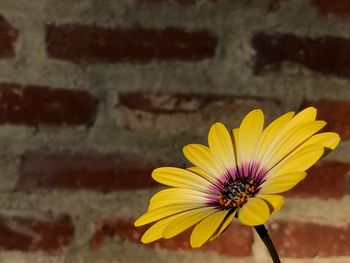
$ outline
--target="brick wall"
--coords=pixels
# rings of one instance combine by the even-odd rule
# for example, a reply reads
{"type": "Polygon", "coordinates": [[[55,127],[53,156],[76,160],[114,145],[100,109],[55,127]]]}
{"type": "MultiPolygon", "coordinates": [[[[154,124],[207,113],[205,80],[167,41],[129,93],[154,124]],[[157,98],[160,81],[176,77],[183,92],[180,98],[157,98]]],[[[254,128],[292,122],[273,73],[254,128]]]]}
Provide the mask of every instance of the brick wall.
{"type": "Polygon", "coordinates": [[[285,207],[272,218],[268,226],[284,262],[296,263],[307,262],[335,263],[350,262],[350,150],[350,2],[345,0],[126,0],[60,0],[0,0],[0,262],[109,262],[269,262],[269,258],[261,243],[250,228],[235,224],[216,241],[208,244],[199,250],[189,249],[188,232],[170,240],[147,245],[139,245],[139,238],[144,230],[132,227],[133,220],[145,211],[149,198],[159,189],[150,176],[152,169],[164,165],[185,166],[181,152],[182,146],[190,142],[205,142],[209,125],[218,119],[233,128],[250,109],[258,107],[263,109],[269,121],[285,111],[297,110],[310,105],[318,107],[320,117],[328,122],[328,128],[341,134],[343,140],[339,148],[311,170],[307,179],[289,193],[285,207]]]}

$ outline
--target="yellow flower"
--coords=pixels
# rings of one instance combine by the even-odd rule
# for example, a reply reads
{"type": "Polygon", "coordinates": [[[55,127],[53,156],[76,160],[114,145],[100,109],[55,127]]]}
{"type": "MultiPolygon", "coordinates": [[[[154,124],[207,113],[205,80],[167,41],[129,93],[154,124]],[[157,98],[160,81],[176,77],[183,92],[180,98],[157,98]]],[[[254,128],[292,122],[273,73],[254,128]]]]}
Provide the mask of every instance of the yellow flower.
{"type": "Polygon", "coordinates": [[[147,243],[162,238],[169,239],[195,225],[191,235],[190,242],[192,247],[199,247],[209,240],[213,240],[223,232],[231,223],[236,216],[243,225],[256,226],[264,224],[271,214],[279,210],[284,205],[284,198],[279,194],[292,188],[306,176],[306,170],[322,157],[336,147],[340,140],[338,134],[330,132],[315,134],[325,126],[325,121],[316,120],[316,108],[309,107],[294,116],[294,112],[288,112],[274,121],[264,130],[264,115],[260,109],[253,110],[244,118],[239,128],[233,129],[232,137],[223,124],[215,123],[210,129],[208,137],[209,147],[199,144],[191,144],[184,147],[183,152],[185,156],[194,166],[186,169],[171,167],[164,167],[153,170],[152,176],[157,182],[172,187],[155,194],[150,201],[148,211],[135,221],[135,227],[155,222],[144,234],[141,241],[147,243]]]}

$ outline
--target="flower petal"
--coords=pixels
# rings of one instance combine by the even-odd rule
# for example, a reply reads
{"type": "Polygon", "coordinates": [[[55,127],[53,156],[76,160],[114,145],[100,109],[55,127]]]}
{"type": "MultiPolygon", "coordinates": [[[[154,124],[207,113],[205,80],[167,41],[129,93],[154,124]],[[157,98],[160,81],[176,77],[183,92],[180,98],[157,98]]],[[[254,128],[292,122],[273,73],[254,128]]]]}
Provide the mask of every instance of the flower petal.
{"type": "Polygon", "coordinates": [[[153,170],[152,175],[153,179],[162,184],[174,187],[177,187],[198,190],[203,191],[207,191],[211,184],[208,181],[196,174],[184,169],[173,167],[163,167],[153,170]]]}
{"type": "Polygon", "coordinates": [[[203,145],[199,144],[189,144],[183,148],[183,152],[186,158],[192,163],[196,166],[197,166],[212,177],[216,178],[223,174],[225,171],[225,167],[220,164],[222,163],[218,163],[209,148],[203,145]]]}
{"type": "Polygon", "coordinates": [[[238,218],[241,223],[250,226],[254,226],[264,224],[268,220],[270,213],[269,207],[268,206],[265,201],[262,200],[257,198],[250,198],[246,204],[241,208],[238,211],[238,218]]]}
{"type": "Polygon", "coordinates": [[[324,155],[321,157],[323,157],[328,154],[331,150],[334,150],[337,145],[338,145],[340,141],[340,137],[337,133],[329,132],[324,132],[326,133],[322,133],[314,135],[298,147],[295,151],[297,151],[309,145],[315,144],[320,145],[322,145],[325,149],[324,155]]]}
{"type": "Polygon", "coordinates": [[[284,204],[284,197],[280,195],[269,195],[259,194],[255,197],[258,198],[262,199],[267,202],[268,205],[270,209],[270,213],[275,213],[279,211],[284,204]]]}
{"type": "Polygon", "coordinates": [[[275,144],[269,153],[265,155],[263,162],[265,166],[271,168],[284,158],[291,153],[301,144],[322,128],[327,124],[323,121],[315,121],[302,124],[289,131],[289,132],[275,144]]]}
{"type": "Polygon", "coordinates": [[[170,188],[158,192],[151,198],[149,206],[148,211],[167,205],[178,204],[183,203],[200,204],[204,204],[209,201],[210,195],[194,190],[190,189],[178,188],[170,188]]]}
{"type": "Polygon", "coordinates": [[[307,173],[303,171],[301,172],[294,172],[285,174],[281,174],[277,176],[272,177],[268,177],[266,181],[260,186],[260,190],[259,193],[264,194],[275,194],[284,192],[291,189],[292,188],[302,180],[306,177],[307,173]]]}
{"type": "Polygon", "coordinates": [[[297,114],[295,116],[288,124],[288,126],[286,130],[287,131],[291,129],[294,129],[292,128],[299,125],[299,124],[308,122],[313,121],[316,119],[317,112],[316,108],[312,107],[309,107],[304,109],[297,114]]]}
{"type": "Polygon", "coordinates": [[[224,219],[229,211],[230,210],[219,210],[219,211],[211,215],[203,220],[198,224],[195,227],[192,232],[190,240],[191,245],[193,248],[197,248],[203,245],[216,231],[221,224],[224,219]]]}
{"type": "Polygon", "coordinates": [[[255,159],[257,162],[261,162],[262,159],[271,145],[274,140],[281,131],[286,125],[293,117],[294,116],[294,112],[288,112],[275,120],[270,124],[268,126],[263,132],[261,136],[261,138],[257,147],[257,155],[255,159]]]}
{"type": "Polygon", "coordinates": [[[222,224],[210,239],[210,241],[214,240],[215,239],[222,234],[222,232],[226,230],[232,222],[236,214],[237,210],[234,211],[229,213],[224,220],[222,224]]]}
{"type": "Polygon", "coordinates": [[[154,222],[167,217],[173,215],[187,211],[203,207],[205,206],[202,204],[184,203],[180,203],[178,204],[174,204],[166,206],[159,207],[158,209],[154,209],[147,212],[137,219],[134,223],[135,226],[139,226],[154,222]]]}
{"type": "MultiPolygon", "coordinates": [[[[276,132],[268,137],[273,140],[268,140],[265,142],[267,147],[264,149],[259,149],[259,156],[258,160],[263,164],[267,162],[267,160],[271,159],[271,156],[274,156],[276,151],[276,145],[282,141],[291,131],[302,124],[313,122],[315,120],[317,111],[314,107],[309,107],[296,114],[293,118],[289,120],[287,119],[293,116],[293,112],[285,114],[275,121],[278,123],[281,122],[280,125],[276,124],[276,132]],[[288,121],[285,123],[286,119],[288,121]]],[[[267,130],[272,129],[268,127],[267,130]]],[[[258,147],[261,148],[262,146],[258,147]]]]}
{"type": "Polygon", "coordinates": [[[239,154],[240,151],[238,143],[239,132],[239,128],[234,128],[232,131],[233,136],[233,140],[235,153],[236,163],[237,167],[239,167],[241,165],[242,161],[239,154]]]}
{"type": "Polygon", "coordinates": [[[263,129],[264,123],[264,117],[263,113],[259,108],[248,113],[241,123],[239,130],[238,145],[239,149],[239,153],[242,164],[251,161],[252,156],[255,152],[256,148],[256,144],[257,144],[260,138],[263,129]]]}
{"type": "Polygon", "coordinates": [[[179,215],[172,216],[165,219],[159,221],[151,226],[143,235],[141,239],[141,242],[144,243],[149,243],[159,239],[163,237],[163,232],[166,226],[176,217],[182,214],[177,214],[179,215]]]}
{"type": "Polygon", "coordinates": [[[287,158],[281,162],[276,166],[268,173],[266,177],[270,178],[284,174],[295,172],[305,171],[321,158],[324,152],[324,147],[317,145],[309,145],[300,150],[287,158]]]}
{"type": "MultiPolygon", "coordinates": [[[[198,215],[204,212],[208,212],[211,209],[213,214],[215,211],[214,209],[207,207],[203,207],[205,208],[201,208],[192,210],[182,213],[171,216],[168,217],[159,221],[151,226],[143,235],[141,239],[141,242],[145,243],[149,243],[161,238],[165,238],[164,231],[172,222],[176,221],[180,218],[183,218],[189,215],[194,215],[192,214],[198,215]]],[[[202,219],[205,218],[204,216],[202,219]]]]}
{"type": "Polygon", "coordinates": [[[234,151],[232,143],[232,139],[228,131],[224,125],[220,123],[216,123],[211,126],[208,137],[208,141],[209,147],[211,151],[215,157],[217,162],[222,162],[222,164],[228,171],[236,166],[235,160],[234,151]]]}
{"type": "Polygon", "coordinates": [[[194,210],[193,210],[183,213],[179,216],[175,218],[168,224],[164,230],[163,235],[164,238],[168,239],[173,237],[184,231],[190,227],[196,224],[200,221],[214,213],[218,211],[212,207],[204,207],[206,208],[202,208],[194,210]]]}
{"type": "Polygon", "coordinates": [[[211,176],[198,167],[194,166],[192,167],[186,168],[186,170],[190,171],[198,175],[204,179],[212,183],[213,184],[215,184],[217,181],[217,179],[211,176]]]}

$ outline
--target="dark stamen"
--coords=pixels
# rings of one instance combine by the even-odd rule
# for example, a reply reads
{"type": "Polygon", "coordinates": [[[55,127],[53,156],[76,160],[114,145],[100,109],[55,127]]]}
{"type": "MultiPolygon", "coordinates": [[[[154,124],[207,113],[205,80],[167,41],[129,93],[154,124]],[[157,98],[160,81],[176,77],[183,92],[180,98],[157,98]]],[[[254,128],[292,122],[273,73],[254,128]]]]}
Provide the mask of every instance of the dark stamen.
{"type": "Polygon", "coordinates": [[[229,178],[229,180],[223,184],[222,188],[218,197],[220,206],[226,209],[237,208],[242,207],[248,200],[250,197],[254,196],[257,191],[257,184],[253,178],[245,177],[238,177],[235,179],[229,178]]]}

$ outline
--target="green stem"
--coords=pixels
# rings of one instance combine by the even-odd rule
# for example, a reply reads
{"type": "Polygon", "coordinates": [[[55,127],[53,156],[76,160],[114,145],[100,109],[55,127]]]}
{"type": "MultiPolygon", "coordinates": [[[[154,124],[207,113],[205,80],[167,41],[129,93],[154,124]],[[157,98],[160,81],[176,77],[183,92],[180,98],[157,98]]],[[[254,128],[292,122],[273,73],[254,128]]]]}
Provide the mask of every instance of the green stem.
{"type": "Polygon", "coordinates": [[[281,262],[278,255],[276,250],[270,237],[268,234],[268,232],[264,225],[257,225],[259,226],[255,226],[255,229],[258,234],[264,243],[268,250],[274,263],[279,263],[281,262]]]}

